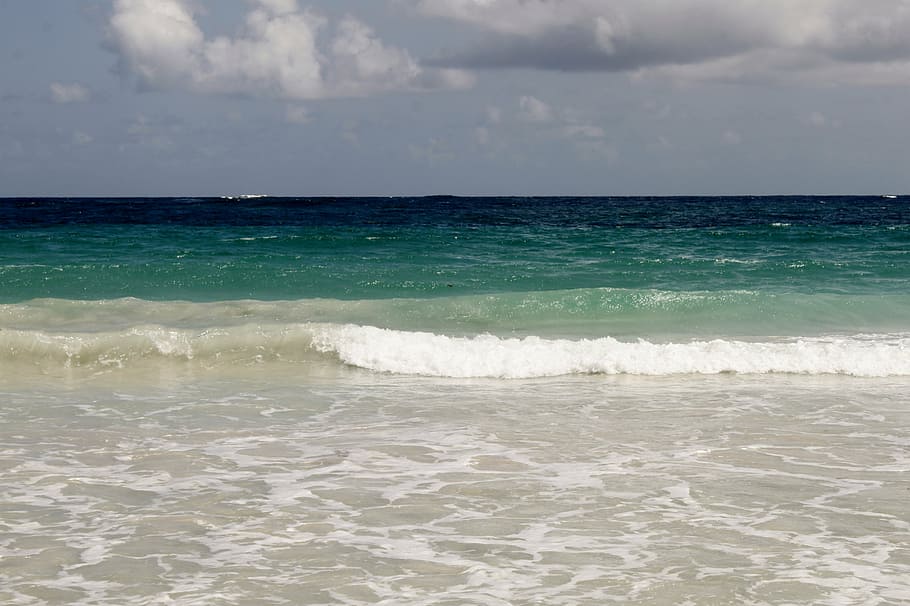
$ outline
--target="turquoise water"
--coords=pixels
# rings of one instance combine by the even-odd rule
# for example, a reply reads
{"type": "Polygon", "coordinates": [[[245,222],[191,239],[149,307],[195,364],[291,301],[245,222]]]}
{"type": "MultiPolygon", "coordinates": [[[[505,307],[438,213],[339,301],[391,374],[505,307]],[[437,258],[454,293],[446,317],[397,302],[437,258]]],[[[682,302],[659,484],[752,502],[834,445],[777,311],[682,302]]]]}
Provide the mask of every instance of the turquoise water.
{"type": "Polygon", "coordinates": [[[157,300],[303,299],[308,298],[358,299],[417,298],[472,294],[602,288],[696,291],[755,290],[768,293],[905,294],[906,258],[910,229],[906,201],[862,198],[814,199],[453,199],[364,199],[313,201],[235,202],[207,200],[77,201],[42,202],[10,212],[0,233],[2,297],[6,303],[42,297],[77,299],[108,299],[128,296],[157,300]],[[46,205],[61,215],[47,217],[46,205]]]}
{"type": "Polygon", "coordinates": [[[0,603],[15,605],[484,605],[899,605],[910,603],[910,269],[910,204],[905,197],[643,198],[436,198],[372,199],[0,199],[0,603]]]}

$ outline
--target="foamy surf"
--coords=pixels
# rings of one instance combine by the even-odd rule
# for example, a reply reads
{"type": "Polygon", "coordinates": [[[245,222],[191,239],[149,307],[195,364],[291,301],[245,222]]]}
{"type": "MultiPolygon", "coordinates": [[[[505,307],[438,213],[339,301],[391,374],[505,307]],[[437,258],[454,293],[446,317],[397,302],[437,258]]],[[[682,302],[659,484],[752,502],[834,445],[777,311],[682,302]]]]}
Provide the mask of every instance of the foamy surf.
{"type": "Polygon", "coordinates": [[[294,324],[254,324],[195,330],[146,325],[102,333],[53,333],[25,330],[0,331],[0,357],[11,363],[42,368],[123,368],[156,361],[184,363],[206,368],[279,362],[306,365],[315,361],[339,363],[375,372],[432,377],[517,379],[569,375],[706,375],[723,373],[837,375],[880,377],[910,375],[910,338],[906,335],[867,335],[789,338],[760,341],[746,341],[723,338],[664,343],[646,340],[621,340],[611,337],[573,340],[536,337],[511,338],[491,335],[459,336],[396,330],[352,324],[302,323],[294,324]]]}
{"type": "Polygon", "coordinates": [[[583,374],[662,376],[666,375],[734,373],[743,374],[765,374],[776,373],[876,377],[910,375],[910,337],[892,335],[819,338],[793,338],[775,342],[749,342],[719,339],[681,343],[657,343],[644,340],[626,342],[611,338],[572,340],[534,337],[504,338],[488,335],[457,337],[349,325],[324,327],[316,331],[314,345],[322,351],[333,352],[346,364],[381,372],[455,378],[528,378],[583,374]]]}

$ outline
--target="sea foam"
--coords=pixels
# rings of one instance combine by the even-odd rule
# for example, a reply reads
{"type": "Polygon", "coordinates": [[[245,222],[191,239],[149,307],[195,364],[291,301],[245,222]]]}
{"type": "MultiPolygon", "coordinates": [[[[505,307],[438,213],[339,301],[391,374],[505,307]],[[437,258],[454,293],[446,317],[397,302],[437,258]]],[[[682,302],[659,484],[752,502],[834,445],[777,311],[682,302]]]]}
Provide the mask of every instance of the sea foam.
{"type": "Polygon", "coordinates": [[[751,374],[783,373],[804,374],[834,374],[872,377],[910,375],[910,339],[905,335],[894,335],[817,338],[793,338],[772,342],[751,342],[719,339],[678,343],[657,343],[644,340],[625,342],[610,337],[578,340],[548,339],[533,336],[522,338],[502,338],[490,335],[470,337],[451,337],[437,334],[400,331],[364,326],[325,326],[316,331],[314,345],[322,351],[333,352],[346,364],[381,372],[446,377],[530,378],[577,374],[595,374],[666,375],[736,373],[751,374]]]}

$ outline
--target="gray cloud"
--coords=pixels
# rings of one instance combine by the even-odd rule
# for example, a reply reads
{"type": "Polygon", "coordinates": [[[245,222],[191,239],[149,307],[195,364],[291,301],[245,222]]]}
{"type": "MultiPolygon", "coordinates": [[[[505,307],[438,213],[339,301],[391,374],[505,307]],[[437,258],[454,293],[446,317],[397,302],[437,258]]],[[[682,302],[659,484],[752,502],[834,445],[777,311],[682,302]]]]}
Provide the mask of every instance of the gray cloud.
{"type": "Polygon", "coordinates": [[[828,34],[816,42],[817,47],[837,60],[860,62],[900,62],[910,60],[910,3],[903,1],[870,0],[866,3],[842,7],[832,12],[831,25],[828,34]]]}
{"type": "Polygon", "coordinates": [[[543,32],[533,37],[509,35],[486,39],[480,46],[428,61],[428,64],[452,68],[486,69],[507,68],[525,68],[568,71],[627,71],[656,65],[690,64],[747,51],[755,46],[752,42],[723,37],[694,37],[690,40],[656,37],[631,33],[607,39],[591,25],[570,25],[543,32]]]}
{"type": "Polygon", "coordinates": [[[641,0],[633,3],[621,0],[414,0],[414,7],[424,15],[469,24],[485,35],[476,46],[433,59],[433,65],[477,69],[520,68],[572,71],[652,71],[684,77],[749,78],[815,72],[820,76],[845,81],[857,75],[850,64],[885,64],[876,81],[886,83],[889,71],[895,83],[905,82],[906,68],[910,68],[910,0],[799,0],[641,0]]]}

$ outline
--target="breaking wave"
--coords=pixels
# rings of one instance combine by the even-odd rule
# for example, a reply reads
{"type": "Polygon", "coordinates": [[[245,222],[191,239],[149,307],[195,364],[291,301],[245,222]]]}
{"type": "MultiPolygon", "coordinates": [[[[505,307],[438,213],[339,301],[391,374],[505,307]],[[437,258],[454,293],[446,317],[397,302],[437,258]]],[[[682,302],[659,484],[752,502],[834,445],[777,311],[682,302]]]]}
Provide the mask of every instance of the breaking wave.
{"type": "Polygon", "coordinates": [[[774,340],[752,341],[722,339],[663,342],[644,340],[621,340],[610,337],[572,340],[538,337],[508,338],[491,335],[449,336],[427,332],[406,331],[351,324],[301,323],[268,325],[258,324],[202,329],[180,329],[149,325],[108,332],[86,333],[21,330],[0,330],[0,359],[5,366],[20,365],[43,368],[125,368],[141,362],[164,361],[214,367],[281,362],[304,365],[317,361],[342,364],[377,372],[437,377],[470,378],[527,378],[585,374],[654,376],[717,373],[839,375],[878,377],[910,375],[910,335],[901,334],[782,338],[774,340]]]}
{"type": "Polygon", "coordinates": [[[489,335],[470,337],[451,337],[429,333],[417,333],[350,325],[321,328],[313,342],[319,350],[334,352],[345,363],[374,371],[444,377],[528,378],[580,374],[666,375],[736,373],[753,374],[786,373],[821,375],[830,374],[876,377],[910,374],[910,336],[874,336],[788,339],[777,342],[749,342],[719,339],[678,343],[658,343],[641,340],[626,342],[611,338],[572,340],[533,337],[505,339],[489,335]]]}

